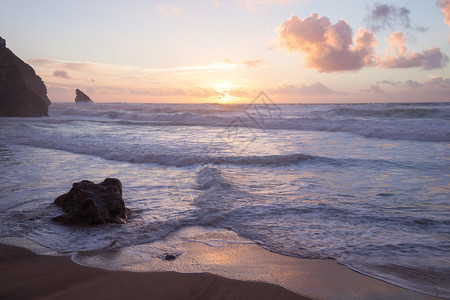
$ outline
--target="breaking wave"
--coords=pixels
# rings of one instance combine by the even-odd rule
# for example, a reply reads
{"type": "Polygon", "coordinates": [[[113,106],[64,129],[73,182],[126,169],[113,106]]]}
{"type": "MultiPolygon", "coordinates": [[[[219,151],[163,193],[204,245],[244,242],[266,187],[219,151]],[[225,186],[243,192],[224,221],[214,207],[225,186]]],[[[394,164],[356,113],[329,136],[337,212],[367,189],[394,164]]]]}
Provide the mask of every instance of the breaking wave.
{"type": "Polygon", "coordinates": [[[399,104],[395,106],[378,104],[350,105],[331,105],[327,106],[315,105],[277,105],[277,110],[257,105],[250,107],[243,105],[234,105],[230,106],[205,104],[200,105],[164,104],[102,104],[84,105],[64,104],[59,103],[51,105],[49,123],[55,123],[79,121],[111,122],[125,125],[178,126],[198,126],[221,127],[237,126],[267,130],[292,130],[315,131],[344,132],[359,135],[363,137],[396,140],[411,140],[441,142],[450,142],[450,105],[440,104],[419,105],[415,106],[403,104],[399,104]]]}

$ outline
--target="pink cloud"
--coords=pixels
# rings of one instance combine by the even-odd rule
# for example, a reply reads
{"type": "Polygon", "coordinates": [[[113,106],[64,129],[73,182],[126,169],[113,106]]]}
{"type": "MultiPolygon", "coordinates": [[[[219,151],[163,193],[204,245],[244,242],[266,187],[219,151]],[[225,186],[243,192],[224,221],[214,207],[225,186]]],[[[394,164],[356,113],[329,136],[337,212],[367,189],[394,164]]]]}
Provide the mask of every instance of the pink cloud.
{"type": "Polygon", "coordinates": [[[317,82],[312,84],[306,85],[308,84],[298,85],[284,84],[276,88],[268,90],[271,94],[280,95],[327,95],[332,94],[335,92],[320,82],[317,82]]]}
{"type": "Polygon", "coordinates": [[[437,0],[436,4],[441,8],[442,12],[444,15],[444,20],[449,26],[450,24],[450,0],[437,0]]]}
{"type": "Polygon", "coordinates": [[[337,23],[332,25],[330,21],[327,17],[319,17],[318,14],[312,14],[311,16],[300,20],[297,16],[293,15],[278,28],[279,37],[278,41],[281,46],[292,52],[299,52],[306,55],[306,61],[308,66],[322,72],[337,72],[358,70],[364,67],[374,65],[373,51],[377,44],[374,34],[370,31],[362,28],[358,30],[355,40],[355,44],[353,44],[353,33],[352,29],[347,22],[341,19],[337,23]]]}
{"type": "Polygon", "coordinates": [[[389,46],[383,61],[373,53],[377,44],[373,32],[367,29],[360,28],[357,33],[353,44],[353,31],[347,22],[341,19],[337,23],[332,25],[329,19],[325,17],[320,17],[315,13],[309,17],[301,19],[293,15],[278,28],[278,41],[280,46],[292,52],[298,52],[305,55],[307,66],[322,72],[332,72],[355,71],[365,67],[378,65],[385,68],[406,68],[421,67],[426,70],[446,67],[449,61],[448,56],[441,52],[440,48],[435,48],[431,46],[429,50],[425,50],[420,53],[408,53],[405,45],[405,39],[403,33],[398,31],[393,32],[387,40],[389,46]]]}
{"type": "Polygon", "coordinates": [[[53,76],[62,78],[66,79],[70,79],[70,77],[68,73],[64,70],[57,70],[53,72],[53,76]]]}
{"type": "Polygon", "coordinates": [[[380,62],[380,66],[387,68],[404,68],[421,67],[426,70],[446,67],[449,61],[449,57],[440,51],[440,48],[434,48],[432,45],[429,50],[425,50],[420,53],[408,53],[406,48],[404,45],[405,39],[402,32],[396,31],[391,34],[390,38],[387,39],[389,46],[388,50],[384,59],[380,62]],[[392,52],[392,56],[388,53],[392,52]]]}

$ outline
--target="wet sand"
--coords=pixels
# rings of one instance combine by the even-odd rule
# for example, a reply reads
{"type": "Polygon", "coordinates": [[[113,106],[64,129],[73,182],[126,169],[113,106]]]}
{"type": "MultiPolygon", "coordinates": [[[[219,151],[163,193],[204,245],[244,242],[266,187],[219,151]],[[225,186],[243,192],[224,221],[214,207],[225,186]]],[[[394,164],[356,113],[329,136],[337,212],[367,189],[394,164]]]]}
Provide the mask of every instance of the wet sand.
{"type": "Polygon", "coordinates": [[[37,255],[28,250],[12,246],[0,245],[0,299],[308,299],[278,286],[265,283],[234,280],[221,277],[216,275],[204,273],[189,274],[172,272],[144,272],[110,271],[97,268],[89,268],[76,264],[67,256],[61,257],[37,255]]]}
{"type": "MultiPolygon", "coordinates": [[[[398,287],[353,271],[346,267],[338,264],[334,260],[300,259],[273,253],[254,243],[247,243],[245,239],[228,230],[209,230],[197,227],[190,227],[179,231],[157,242],[120,249],[76,253],[72,256],[58,256],[39,255],[19,247],[0,245],[0,299],[33,299],[37,298],[54,299],[96,299],[100,298],[123,299],[314,299],[436,299],[426,295],[398,287]],[[177,257],[169,262],[157,253],[172,253],[177,257]]],[[[28,247],[39,253],[38,248],[28,247]]]]}

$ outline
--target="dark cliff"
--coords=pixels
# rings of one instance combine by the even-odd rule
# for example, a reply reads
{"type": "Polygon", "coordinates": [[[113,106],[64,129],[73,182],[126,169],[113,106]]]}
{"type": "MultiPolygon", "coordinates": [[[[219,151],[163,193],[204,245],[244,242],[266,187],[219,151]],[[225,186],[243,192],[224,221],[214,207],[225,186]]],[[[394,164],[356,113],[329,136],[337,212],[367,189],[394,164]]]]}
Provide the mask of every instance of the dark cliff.
{"type": "Polygon", "coordinates": [[[44,116],[48,115],[48,107],[51,103],[47,95],[47,89],[41,78],[37,76],[33,68],[24,62],[19,58],[10,50],[6,46],[5,40],[0,37],[0,117],[27,117],[44,116]]]}

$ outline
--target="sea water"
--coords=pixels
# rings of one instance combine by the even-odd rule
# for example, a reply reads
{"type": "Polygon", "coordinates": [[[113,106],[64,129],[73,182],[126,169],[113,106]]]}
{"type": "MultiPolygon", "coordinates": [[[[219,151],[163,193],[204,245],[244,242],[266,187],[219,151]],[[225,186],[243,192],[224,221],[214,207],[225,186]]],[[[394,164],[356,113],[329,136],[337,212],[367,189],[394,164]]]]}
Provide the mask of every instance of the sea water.
{"type": "Polygon", "coordinates": [[[226,104],[134,104],[128,103],[98,104],[52,103],[48,118],[0,118],[0,237],[24,237],[60,253],[126,247],[158,241],[179,229],[189,226],[206,226],[229,229],[273,252],[301,258],[331,258],[362,273],[408,288],[439,296],[450,297],[450,104],[356,104],[281,105],[265,100],[248,105],[226,104]],[[94,227],[65,226],[51,221],[62,212],[52,203],[56,197],[68,191],[73,183],[86,179],[99,183],[107,177],[117,177],[122,181],[125,204],[133,211],[126,225],[110,224],[94,227]]]}

